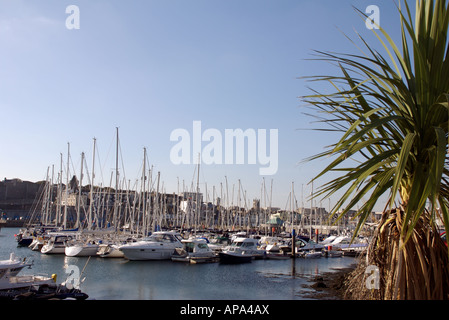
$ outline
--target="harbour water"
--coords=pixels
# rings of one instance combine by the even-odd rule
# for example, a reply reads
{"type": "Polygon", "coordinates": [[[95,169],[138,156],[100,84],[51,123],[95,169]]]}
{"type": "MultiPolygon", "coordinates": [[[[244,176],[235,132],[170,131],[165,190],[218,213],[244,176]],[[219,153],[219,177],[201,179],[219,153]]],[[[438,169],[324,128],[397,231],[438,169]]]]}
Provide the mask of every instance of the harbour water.
{"type": "Polygon", "coordinates": [[[0,232],[0,260],[8,259],[12,251],[19,257],[34,261],[32,269],[23,269],[22,274],[56,274],[58,283],[67,279],[76,278],[84,279],[80,286],[81,290],[89,295],[89,299],[102,300],[308,300],[312,289],[308,288],[313,278],[320,274],[351,266],[357,262],[357,258],[349,257],[309,259],[300,258],[283,260],[256,260],[250,263],[231,265],[216,263],[192,264],[168,261],[129,261],[125,259],[107,259],[99,257],[68,257],[63,254],[55,255],[46,255],[25,247],[18,247],[14,235],[20,230],[17,228],[3,228],[0,232]]]}

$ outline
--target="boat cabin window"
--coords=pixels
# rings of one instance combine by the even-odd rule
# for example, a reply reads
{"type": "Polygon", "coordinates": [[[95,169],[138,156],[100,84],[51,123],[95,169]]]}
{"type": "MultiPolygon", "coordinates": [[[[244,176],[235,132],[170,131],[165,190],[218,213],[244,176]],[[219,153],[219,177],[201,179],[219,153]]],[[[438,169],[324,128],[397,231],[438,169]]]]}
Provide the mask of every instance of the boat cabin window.
{"type": "Polygon", "coordinates": [[[304,241],[300,240],[296,242],[296,246],[302,247],[306,246],[306,243],[304,241]]]}
{"type": "Polygon", "coordinates": [[[194,243],[188,242],[186,243],[185,244],[185,248],[186,252],[192,253],[194,250],[194,243]]]}
{"type": "Polygon", "coordinates": [[[234,242],[233,241],[232,246],[241,247],[250,247],[254,246],[254,243],[252,242],[244,242],[238,241],[240,242],[234,242]]]}
{"type": "Polygon", "coordinates": [[[153,234],[147,239],[149,240],[159,242],[176,242],[176,239],[172,236],[174,235],[166,234],[153,234]]]}

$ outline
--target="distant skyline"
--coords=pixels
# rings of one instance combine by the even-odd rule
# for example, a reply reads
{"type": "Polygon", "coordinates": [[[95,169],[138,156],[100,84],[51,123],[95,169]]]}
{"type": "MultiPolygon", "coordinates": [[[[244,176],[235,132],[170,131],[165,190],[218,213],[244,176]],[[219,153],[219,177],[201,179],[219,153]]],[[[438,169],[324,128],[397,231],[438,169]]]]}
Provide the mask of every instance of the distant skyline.
{"type": "MultiPolygon", "coordinates": [[[[249,130],[257,135],[262,130],[277,132],[277,169],[274,175],[260,175],[260,157],[251,164],[246,153],[243,164],[230,163],[214,164],[200,163],[200,190],[211,198],[214,185],[216,197],[227,181],[229,198],[234,187],[233,203],[237,203],[238,182],[246,193],[246,204],[251,208],[253,199],[260,198],[263,182],[270,197],[272,184],[272,206],[289,208],[289,195],[293,183],[298,206],[311,206],[308,197],[312,190],[309,180],[324,167],[325,161],[302,163],[304,159],[322,151],[336,140],[338,136],[311,130],[315,125],[313,119],[304,115],[305,110],[299,97],[311,93],[309,86],[321,90],[320,85],[306,82],[299,77],[337,73],[336,68],[326,63],[307,60],[313,57],[313,50],[359,53],[357,49],[342,33],[357,41],[357,32],[381,51],[374,36],[353,6],[363,11],[372,4],[380,8],[380,25],[394,36],[400,36],[399,21],[395,1],[303,0],[133,0],[62,1],[58,0],[0,0],[0,109],[3,115],[0,166],[0,179],[17,178],[34,182],[45,179],[48,168],[59,171],[61,153],[64,167],[67,162],[67,148],[70,143],[71,166],[69,174],[80,176],[81,151],[85,153],[86,172],[92,172],[93,139],[96,138],[95,184],[109,185],[115,168],[115,135],[118,126],[120,141],[120,177],[134,185],[141,177],[144,147],[148,153],[148,166],[153,166],[153,180],[160,171],[161,190],[170,193],[178,191],[178,187],[196,185],[196,164],[174,164],[169,154],[177,142],[169,140],[173,131],[180,129],[193,134],[195,120],[201,122],[202,131],[214,132],[224,139],[226,130],[249,130]],[[79,29],[69,29],[71,13],[65,11],[71,4],[79,8],[79,29]]],[[[336,199],[315,199],[316,205],[328,208],[336,199]]],[[[90,184],[86,174],[82,184],[90,184]]],[[[316,189],[325,179],[313,184],[316,189]]],[[[202,141],[201,150],[209,143],[202,141]]]]}

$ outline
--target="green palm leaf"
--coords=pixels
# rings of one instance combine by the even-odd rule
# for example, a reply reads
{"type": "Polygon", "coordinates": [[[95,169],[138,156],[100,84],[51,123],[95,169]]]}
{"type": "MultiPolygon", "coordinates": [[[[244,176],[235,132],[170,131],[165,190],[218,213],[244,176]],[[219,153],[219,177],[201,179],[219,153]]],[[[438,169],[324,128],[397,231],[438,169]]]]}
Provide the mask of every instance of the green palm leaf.
{"type": "MultiPolygon", "coordinates": [[[[404,9],[399,5],[398,9],[401,22],[401,50],[383,28],[373,32],[386,53],[384,57],[359,36],[366,50],[362,55],[316,52],[319,59],[337,66],[341,75],[332,75],[309,77],[311,81],[331,83],[335,91],[328,93],[316,92],[302,99],[321,114],[317,121],[329,126],[325,130],[342,133],[340,138],[325,151],[306,160],[313,160],[325,157],[335,157],[314,179],[322,178],[332,172],[340,173],[338,177],[322,185],[318,191],[318,196],[327,197],[342,192],[331,213],[340,219],[352,208],[360,206],[357,215],[359,219],[354,236],[359,232],[381,198],[387,196],[391,218],[383,218],[377,234],[381,237],[387,230],[400,235],[392,250],[400,250],[391,256],[390,267],[397,260],[397,273],[388,277],[386,287],[393,288],[389,295],[398,297],[415,296],[411,287],[428,286],[432,281],[428,277],[438,278],[423,262],[436,260],[435,252],[425,247],[422,233],[435,228],[435,218],[440,216],[447,233],[449,229],[449,165],[448,147],[449,119],[449,51],[448,45],[449,15],[447,0],[424,1],[417,0],[414,20],[408,4],[404,1],[404,9]],[[409,280],[420,272],[425,276],[423,282],[409,280]],[[409,287],[403,283],[404,279],[411,281],[409,287]],[[412,246],[420,247],[413,254],[412,246]],[[399,201],[399,212],[394,208],[399,201]],[[416,264],[410,264],[413,259],[417,259],[416,264]]],[[[445,290],[415,290],[428,297],[445,290]]],[[[440,269],[448,275],[449,271],[440,269]]]]}

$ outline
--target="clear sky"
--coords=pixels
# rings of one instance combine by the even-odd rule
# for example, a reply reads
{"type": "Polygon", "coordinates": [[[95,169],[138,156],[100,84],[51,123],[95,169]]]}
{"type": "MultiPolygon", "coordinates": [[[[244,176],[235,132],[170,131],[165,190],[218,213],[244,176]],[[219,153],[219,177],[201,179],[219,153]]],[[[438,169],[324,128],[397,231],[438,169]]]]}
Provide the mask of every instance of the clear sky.
{"type": "MultiPolygon", "coordinates": [[[[201,121],[201,130],[214,129],[222,135],[224,152],[225,129],[278,130],[278,169],[275,175],[259,175],[260,163],[228,164],[200,165],[200,188],[203,193],[206,187],[211,198],[214,185],[218,196],[227,179],[229,198],[234,187],[234,201],[236,205],[239,179],[250,207],[254,198],[260,198],[263,180],[269,193],[272,182],[273,206],[286,208],[293,181],[299,206],[311,192],[310,179],[324,167],[325,161],[302,164],[302,160],[321,151],[336,140],[335,136],[303,129],[313,129],[312,119],[303,115],[299,96],[310,93],[306,83],[297,77],[334,73],[336,68],[324,63],[308,61],[314,50],[358,53],[357,49],[343,36],[342,31],[355,39],[357,31],[370,42],[378,44],[375,38],[353,6],[363,11],[371,4],[380,7],[380,25],[396,37],[400,32],[395,2],[391,0],[348,1],[350,0],[88,0],[0,0],[0,102],[2,135],[0,139],[0,178],[36,181],[45,179],[47,168],[53,165],[59,170],[61,152],[66,164],[67,146],[70,142],[71,174],[79,175],[81,152],[85,152],[88,168],[83,170],[91,170],[93,137],[97,141],[96,184],[109,185],[111,172],[115,169],[115,132],[119,128],[121,153],[119,175],[134,184],[140,178],[144,146],[148,153],[148,162],[161,177],[161,184],[166,192],[177,192],[178,185],[196,183],[195,164],[174,164],[169,153],[178,142],[169,139],[175,129],[185,129],[193,139],[193,121],[201,121]],[[65,10],[70,4],[79,7],[79,29],[67,29],[66,19],[74,17],[65,10]]],[[[330,200],[324,199],[321,205],[328,208],[330,200]]]]}

